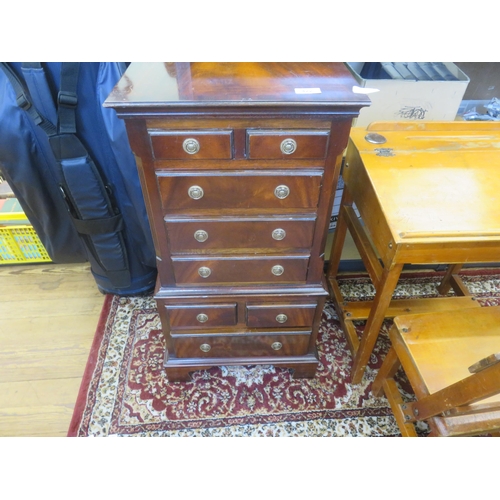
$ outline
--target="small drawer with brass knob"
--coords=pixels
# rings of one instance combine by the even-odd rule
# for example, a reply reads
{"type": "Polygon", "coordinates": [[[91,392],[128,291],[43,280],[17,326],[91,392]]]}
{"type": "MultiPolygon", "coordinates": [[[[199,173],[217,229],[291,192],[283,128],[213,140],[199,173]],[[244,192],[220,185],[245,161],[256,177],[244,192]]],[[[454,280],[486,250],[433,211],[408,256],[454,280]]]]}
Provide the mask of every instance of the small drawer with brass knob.
{"type": "Polygon", "coordinates": [[[269,130],[247,129],[247,158],[253,159],[321,159],[326,157],[327,148],[329,136],[329,130],[269,130]]]}
{"type": "Polygon", "coordinates": [[[233,156],[232,135],[232,131],[220,130],[174,131],[155,129],[150,129],[149,132],[153,157],[158,160],[171,160],[175,159],[184,160],[231,159],[233,156]]]}
{"type": "Polygon", "coordinates": [[[189,304],[169,305],[165,306],[170,327],[174,331],[186,329],[201,329],[225,327],[230,327],[235,325],[237,321],[236,317],[237,303],[210,304],[212,303],[202,304],[189,304]]]}
{"type": "Polygon", "coordinates": [[[247,322],[247,326],[253,328],[284,327],[284,328],[297,327],[312,327],[317,306],[317,302],[311,301],[311,302],[272,304],[255,303],[249,302],[246,307],[247,322]]]}

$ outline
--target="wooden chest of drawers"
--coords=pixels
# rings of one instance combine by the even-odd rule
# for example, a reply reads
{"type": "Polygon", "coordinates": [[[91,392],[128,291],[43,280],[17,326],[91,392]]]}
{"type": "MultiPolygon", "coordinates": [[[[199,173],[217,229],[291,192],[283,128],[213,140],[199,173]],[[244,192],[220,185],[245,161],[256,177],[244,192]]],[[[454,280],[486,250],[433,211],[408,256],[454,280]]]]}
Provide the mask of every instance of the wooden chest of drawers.
{"type": "Polygon", "coordinates": [[[155,294],[166,342],[165,370],[170,381],[187,380],[190,372],[219,365],[272,364],[293,369],[296,377],[313,377],[318,363],[315,344],[327,290],[323,270],[323,255],[335,188],[351,125],[360,108],[369,104],[367,97],[351,92],[355,82],[342,63],[133,63],[105,103],[124,118],[137,163],[157,253],[158,281],[155,294]]]}

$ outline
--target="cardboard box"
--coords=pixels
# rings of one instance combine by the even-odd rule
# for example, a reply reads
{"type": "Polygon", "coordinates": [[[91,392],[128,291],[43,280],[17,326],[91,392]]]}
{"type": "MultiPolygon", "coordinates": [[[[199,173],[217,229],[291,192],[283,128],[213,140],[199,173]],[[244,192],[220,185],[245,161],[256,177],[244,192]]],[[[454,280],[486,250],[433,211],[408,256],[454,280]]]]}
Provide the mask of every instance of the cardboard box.
{"type": "Polygon", "coordinates": [[[358,83],[359,91],[367,94],[372,102],[371,106],[362,108],[354,126],[365,126],[375,121],[413,121],[417,120],[446,121],[455,120],[460,105],[469,83],[469,77],[453,63],[449,62],[444,63],[446,67],[457,79],[456,81],[424,81],[397,79],[367,79],[360,76],[365,62],[351,62],[346,64],[358,83]]]}
{"type": "MultiPolygon", "coordinates": [[[[329,225],[329,232],[333,232],[337,225],[338,218],[340,207],[341,199],[343,194],[344,186],[344,181],[341,175],[338,182],[334,199],[334,203],[332,208],[332,212],[329,225]]],[[[359,212],[354,203],[353,208],[358,218],[360,218],[359,212]]]]}

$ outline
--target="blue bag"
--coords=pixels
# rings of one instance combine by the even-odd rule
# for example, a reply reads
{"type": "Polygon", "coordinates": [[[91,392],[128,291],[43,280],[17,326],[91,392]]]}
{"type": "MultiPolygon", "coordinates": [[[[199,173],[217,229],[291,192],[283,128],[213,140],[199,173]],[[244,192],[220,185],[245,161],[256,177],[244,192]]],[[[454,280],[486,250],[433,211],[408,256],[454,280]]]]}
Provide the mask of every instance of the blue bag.
{"type": "Polygon", "coordinates": [[[55,263],[83,262],[88,260],[97,285],[102,292],[130,295],[150,292],[154,287],[156,276],[156,261],[149,225],[134,158],[129,145],[123,121],[118,119],[113,110],[103,108],[102,104],[125,69],[124,63],[44,63],[0,63],[0,130],[0,168],[52,259],[55,263]]]}

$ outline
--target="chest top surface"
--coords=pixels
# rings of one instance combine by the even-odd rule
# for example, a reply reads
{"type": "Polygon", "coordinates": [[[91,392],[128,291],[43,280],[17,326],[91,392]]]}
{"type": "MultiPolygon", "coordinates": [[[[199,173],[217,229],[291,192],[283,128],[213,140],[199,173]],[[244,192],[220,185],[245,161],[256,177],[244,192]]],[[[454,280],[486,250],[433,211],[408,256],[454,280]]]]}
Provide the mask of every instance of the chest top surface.
{"type": "Polygon", "coordinates": [[[132,63],[103,105],[117,109],[187,107],[228,106],[245,108],[275,106],[294,106],[298,107],[317,106],[339,106],[350,111],[355,111],[371,103],[364,94],[358,94],[353,91],[356,82],[343,63],[164,63],[132,63]]]}

